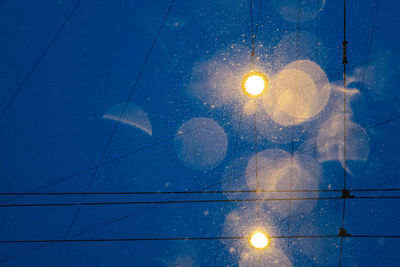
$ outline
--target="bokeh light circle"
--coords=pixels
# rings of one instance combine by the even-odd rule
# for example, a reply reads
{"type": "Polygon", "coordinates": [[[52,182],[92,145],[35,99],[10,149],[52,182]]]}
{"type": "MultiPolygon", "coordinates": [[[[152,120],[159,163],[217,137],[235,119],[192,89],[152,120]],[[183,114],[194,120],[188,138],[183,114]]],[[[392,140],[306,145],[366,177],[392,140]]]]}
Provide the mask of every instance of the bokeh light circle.
{"type": "Polygon", "coordinates": [[[282,17],[288,21],[293,22],[303,22],[311,20],[317,17],[317,16],[323,9],[325,5],[326,0],[309,0],[305,1],[295,0],[272,0],[272,4],[276,10],[282,17]]]}
{"type": "Polygon", "coordinates": [[[225,157],[228,146],[228,140],[225,131],[218,123],[211,119],[197,117],[199,118],[194,118],[184,123],[178,130],[174,141],[177,154],[180,160],[185,163],[189,167],[198,170],[209,170],[215,168],[225,157]]]}
{"type": "MultiPolygon", "coordinates": [[[[257,190],[257,184],[259,189],[267,191],[280,191],[295,190],[314,189],[319,187],[321,172],[320,164],[317,161],[303,155],[291,154],[279,149],[268,149],[257,153],[257,163],[254,155],[248,163],[246,170],[246,179],[249,190],[257,190]]],[[[286,219],[289,215],[289,202],[283,201],[268,201],[261,203],[266,207],[276,216],[281,219],[286,219]]],[[[302,215],[310,213],[315,207],[317,201],[303,200],[300,200],[291,202],[291,215],[302,215]]],[[[308,195],[314,197],[319,197],[318,192],[313,192],[308,195]]],[[[291,193],[292,197],[296,197],[296,193],[291,193]]],[[[286,198],[288,195],[281,195],[282,198],[286,198]]]]}
{"type": "Polygon", "coordinates": [[[284,252],[279,249],[275,247],[269,247],[268,249],[260,250],[254,250],[256,249],[249,250],[241,254],[241,257],[239,263],[239,267],[261,267],[259,266],[268,267],[291,267],[292,263],[291,262],[284,252]]]}
{"type": "Polygon", "coordinates": [[[272,77],[269,90],[264,94],[263,101],[263,105],[268,115],[277,123],[284,126],[297,125],[305,122],[311,119],[321,112],[328,102],[330,95],[330,84],[324,71],[314,62],[307,60],[299,60],[288,65],[281,71],[272,77]]]}

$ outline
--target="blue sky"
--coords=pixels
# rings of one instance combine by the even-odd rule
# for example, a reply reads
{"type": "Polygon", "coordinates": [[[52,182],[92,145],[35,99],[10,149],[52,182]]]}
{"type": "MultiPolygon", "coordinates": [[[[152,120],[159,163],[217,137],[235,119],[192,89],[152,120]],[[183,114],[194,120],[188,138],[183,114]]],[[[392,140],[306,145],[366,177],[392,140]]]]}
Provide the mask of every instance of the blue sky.
{"type": "MultiPolygon", "coordinates": [[[[0,192],[51,192],[185,191],[206,188],[216,190],[246,190],[251,189],[246,168],[254,155],[254,142],[251,115],[245,114],[241,121],[239,114],[245,102],[238,82],[250,63],[251,36],[249,10],[249,1],[175,1],[145,67],[141,70],[169,6],[170,1],[82,1],[45,54],[40,57],[78,1],[20,1],[0,0],[0,110],[4,109],[21,83],[27,78],[16,97],[0,119],[0,192]],[[134,85],[134,90],[129,102],[142,110],[152,125],[152,136],[134,126],[102,118],[108,109],[126,101],[134,85]],[[225,148],[220,131],[206,123],[208,131],[196,135],[188,132],[181,141],[173,138],[185,122],[198,117],[214,120],[228,141],[225,148]],[[194,167],[188,158],[203,159],[196,149],[200,149],[208,161],[194,167]],[[93,174],[116,124],[118,125],[98,170],[93,174]],[[233,163],[234,183],[226,185],[226,177],[233,163]],[[237,126],[242,127],[236,146],[237,126]]],[[[396,1],[355,0],[347,2],[348,78],[350,90],[360,91],[349,98],[350,120],[358,125],[367,138],[362,142],[358,131],[351,139],[352,154],[363,159],[349,162],[348,189],[395,188],[400,187],[398,120],[386,121],[398,113],[397,96],[399,65],[400,19],[397,13],[400,4],[396,1]]],[[[258,126],[258,148],[262,162],[262,151],[277,150],[296,153],[325,134],[322,127],[340,112],[342,73],[343,3],[335,0],[302,2],[307,20],[299,24],[283,16],[287,7],[296,6],[297,1],[264,1],[260,12],[260,1],[254,0],[254,21],[259,21],[256,48],[257,65],[272,77],[296,60],[311,60],[320,66],[330,83],[329,101],[316,115],[295,126],[281,125],[262,108],[257,110],[258,126]]],[[[243,243],[214,240],[67,243],[60,249],[59,243],[40,248],[41,244],[0,244],[0,263],[6,266],[70,266],[248,266],[243,259],[243,243]]],[[[251,223],[247,222],[235,227],[229,223],[229,214],[238,211],[242,220],[252,220],[252,205],[229,202],[152,205],[115,205],[81,206],[70,233],[92,230],[77,237],[82,239],[121,238],[236,236],[251,223]],[[126,215],[126,219],[93,229],[98,225],[126,215]]],[[[78,206],[57,206],[53,207],[0,207],[0,240],[23,240],[64,239],[78,206]]],[[[347,201],[345,227],[352,235],[398,235],[398,199],[355,199],[347,201]]],[[[339,237],[304,240],[275,240],[271,250],[278,259],[288,258],[287,266],[338,266],[339,237]]],[[[314,200],[311,209],[302,201],[293,212],[290,233],[294,235],[336,235],[340,226],[343,200],[314,200]]],[[[343,241],[343,266],[397,266],[399,238],[348,238],[343,241]]],[[[339,160],[323,160],[323,151],[311,151],[302,162],[308,175],[318,173],[317,189],[343,189],[343,167],[339,160]]],[[[84,201],[90,202],[170,200],[180,196],[184,200],[252,198],[254,194],[232,195],[183,195],[87,196],[84,201]]],[[[12,199],[3,195],[1,201],[8,204],[81,202],[81,196],[25,196],[12,199]]],[[[281,235],[288,235],[288,219],[274,214],[274,207],[263,205],[263,218],[281,235]]],[[[396,192],[354,193],[358,196],[395,196],[396,192]]],[[[302,180],[298,188],[309,189],[311,185],[302,180]]],[[[341,196],[330,192],[321,196],[341,196]]]]}

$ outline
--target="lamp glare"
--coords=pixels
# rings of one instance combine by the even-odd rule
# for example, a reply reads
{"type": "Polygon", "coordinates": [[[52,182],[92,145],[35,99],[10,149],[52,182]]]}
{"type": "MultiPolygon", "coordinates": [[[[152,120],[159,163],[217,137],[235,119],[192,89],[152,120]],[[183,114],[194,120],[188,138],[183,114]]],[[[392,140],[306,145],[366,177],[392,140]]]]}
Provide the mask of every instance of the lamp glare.
{"type": "Polygon", "coordinates": [[[269,239],[264,233],[260,232],[256,232],[252,234],[250,238],[250,244],[254,247],[258,249],[262,249],[268,246],[269,242],[269,239]]]}

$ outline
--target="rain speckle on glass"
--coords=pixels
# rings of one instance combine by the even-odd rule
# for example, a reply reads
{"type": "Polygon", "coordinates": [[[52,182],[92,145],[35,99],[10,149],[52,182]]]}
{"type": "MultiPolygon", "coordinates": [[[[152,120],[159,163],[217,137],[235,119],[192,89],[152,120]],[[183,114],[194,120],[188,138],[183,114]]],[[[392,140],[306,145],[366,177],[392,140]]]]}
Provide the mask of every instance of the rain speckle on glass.
{"type": "Polygon", "coordinates": [[[0,1],[0,266],[366,266],[397,266],[399,261],[400,232],[398,228],[400,196],[399,150],[400,111],[397,103],[400,71],[400,22],[398,1],[300,0],[254,0],[94,1],[82,0],[60,1],[0,1]]]}

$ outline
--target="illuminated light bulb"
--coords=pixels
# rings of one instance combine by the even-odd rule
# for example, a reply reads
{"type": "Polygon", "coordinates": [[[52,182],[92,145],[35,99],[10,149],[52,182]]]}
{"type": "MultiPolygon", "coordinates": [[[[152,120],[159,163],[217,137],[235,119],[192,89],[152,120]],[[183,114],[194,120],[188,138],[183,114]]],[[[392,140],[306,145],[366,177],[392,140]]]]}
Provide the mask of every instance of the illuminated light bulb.
{"type": "Polygon", "coordinates": [[[244,77],[243,82],[243,88],[245,92],[249,95],[253,97],[256,97],[260,95],[264,91],[267,86],[267,80],[265,76],[261,73],[256,72],[252,72],[250,73],[244,77]]]}
{"type": "Polygon", "coordinates": [[[264,233],[260,232],[256,232],[252,234],[250,238],[250,244],[254,247],[258,249],[262,249],[268,246],[269,242],[269,239],[264,233]]]}

